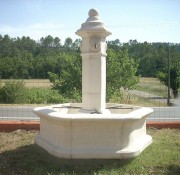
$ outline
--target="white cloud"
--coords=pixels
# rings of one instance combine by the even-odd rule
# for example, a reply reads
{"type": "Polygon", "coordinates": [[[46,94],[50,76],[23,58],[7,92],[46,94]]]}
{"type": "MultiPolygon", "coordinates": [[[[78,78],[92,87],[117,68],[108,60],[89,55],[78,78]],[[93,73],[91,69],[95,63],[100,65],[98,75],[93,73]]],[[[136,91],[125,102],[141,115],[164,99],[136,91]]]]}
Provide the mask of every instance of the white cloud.
{"type": "Polygon", "coordinates": [[[136,39],[140,42],[148,41],[149,42],[168,42],[179,43],[179,38],[176,36],[179,36],[180,26],[180,22],[176,21],[165,21],[167,22],[149,23],[135,23],[119,25],[113,25],[108,27],[112,33],[112,37],[111,35],[109,39],[115,39],[119,38],[121,41],[122,42],[127,42],[131,39],[136,39]]]}
{"type": "MultiPolygon", "coordinates": [[[[131,39],[136,39],[139,41],[146,41],[153,42],[157,41],[161,42],[170,42],[179,43],[179,39],[178,39],[180,27],[180,22],[173,21],[171,22],[162,22],[149,24],[147,23],[136,23],[119,25],[115,25],[107,26],[110,31],[113,32],[111,36],[107,38],[107,40],[111,40],[119,38],[122,42],[126,42],[130,40],[131,39]]],[[[56,37],[56,36],[60,38],[62,43],[67,37],[71,37],[74,41],[79,36],[75,35],[75,31],[80,27],[74,26],[66,26],[66,27],[58,23],[51,22],[47,22],[45,23],[36,23],[29,25],[25,26],[25,25],[14,26],[6,25],[1,25],[0,23],[0,34],[3,35],[7,34],[11,37],[17,37],[28,36],[33,39],[38,40],[42,37],[49,35],[56,37]]]]}
{"type": "Polygon", "coordinates": [[[4,25],[0,25],[0,34],[3,35],[7,34],[12,37],[16,37],[29,36],[34,39],[36,40],[40,39],[40,38],[48,35],[57,36],[61,35],[61,31],[63,31],[63,25],[58,24],[51,22],[47,22],[49,23],[36,23],[28,26],[22,25],[15,27],[16,26],[4,25]]]}
{"type": "Polygon", "coordinates": [[[15,29],[14,27],[7,25],[0,25],[0,32],[1,34],[5,34],[14,33],[15,29]]]}
{"type": "Polygon", "coordinates": [[[29,29],[40,30],[52,30],[52,31],[56,30],[60,30],[63,26],[58,24],[50,23],[43,23],[45,24],[39,23],[35,23],[37,24],[34,24],[28,27],[29,29]]]}
{"type": "Polygon", "coordinates": [[[176,21],[169,21],[171,22],[166,22],[150,23],[130,23],[132,24],[128,23],[119,25],[112,25],[107,27],[112,28],[119,28],[123,29],[123,28],[125,29],[130,28],[128,29],[141,28],[155,28],[159,27],[160,28],[169,27],[180,26],[180,22],[176,21]]]}

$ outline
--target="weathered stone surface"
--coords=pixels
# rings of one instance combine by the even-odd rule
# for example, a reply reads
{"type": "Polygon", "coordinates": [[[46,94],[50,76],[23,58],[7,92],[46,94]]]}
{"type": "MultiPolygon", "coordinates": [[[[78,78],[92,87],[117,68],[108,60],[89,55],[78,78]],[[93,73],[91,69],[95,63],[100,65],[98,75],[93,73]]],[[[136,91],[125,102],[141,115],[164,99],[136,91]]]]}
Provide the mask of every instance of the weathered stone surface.
{"type": "Polygon", "coordinates": [[[146,134],[146,117],[154,111],[152,109],[126,105],[116,104],[106,104],[106,37],[111,34],[106,28],[99,18],[98,10],[92,9],[89,12],[89,16],[85,23],[82,24],[80,29],[75,33],[82,37],[81,53],[82,57],[82,104],[62,104],[44,107],[39,107],[34,109],[34,113],[40,117],[40,134],[36,137],[35,142],[50,153],[58,157],[65,158],[81,158],[85,159],[94,158],[100,159],[125,158],[130,158],[139,155],[152,141],[152,137],[146,134]]]}

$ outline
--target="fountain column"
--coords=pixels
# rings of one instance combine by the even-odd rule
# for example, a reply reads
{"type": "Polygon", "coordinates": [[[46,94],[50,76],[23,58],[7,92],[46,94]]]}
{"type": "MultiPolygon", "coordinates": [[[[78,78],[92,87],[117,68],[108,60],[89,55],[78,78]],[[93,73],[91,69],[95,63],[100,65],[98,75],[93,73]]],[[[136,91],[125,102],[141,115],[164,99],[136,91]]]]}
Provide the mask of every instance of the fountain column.
{"type": "Polygon", "coordinates": [[[89,12],[89,16],[85,23],[82,24],[81,27],[76,33],[78,36],[82,37],[81,51],[82,61],[82,109],[88,111],[93,111],[101,113],[104,113],[106,108],[106,54],[107,45],[106,42],[106,37],[112,34],[109,32],[99,18],[99,14],[97,10],[93,9],[92,8],[89,12]]]}
{"type": "Polygon", "coordinates": [[[106,37],[111,34],[105,27],[103,23],[100,21],[98,12],[94,9],[89,10],[89,16],[85,23],[83,23],[80,29],[75,33],[82,37],[82,44],[81,48],[82,56],[82,103],[69,103],[38,107],[33,110],[35,114],[40,117],[40,134],[36,137],[35,142],[50,153],[58,157],[64,158],[83,159],[121,159],[134,157],[140,154],[146,147],[152,143],[152,137],[146,134],[146,119],[149,114],[153,112],[153,110],[149,108],[118,104],[108,104],[109,110],[106,110],[106,47],[106,37]]]}

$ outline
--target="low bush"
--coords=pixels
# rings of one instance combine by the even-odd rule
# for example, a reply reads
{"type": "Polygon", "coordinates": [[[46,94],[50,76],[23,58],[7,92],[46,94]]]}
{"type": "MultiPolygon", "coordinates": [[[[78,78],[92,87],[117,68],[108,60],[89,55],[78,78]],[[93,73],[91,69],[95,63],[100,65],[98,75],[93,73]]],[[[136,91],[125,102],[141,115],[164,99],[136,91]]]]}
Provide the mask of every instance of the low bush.
{"type": "Polygon", "coordinates": [[[25,87],[25,83],[23,81],[17,80],[9,80],[4,83],[4,86],[1,82],[0,87],[0,103],[3,104],[35,104],[33,103],[39,104],[60,103],[62,103],[66,101],[64,97],[63,96],[59,94],[57,90],[53,90],[45,88],[29,88],[25,87]]]}
{"type": "Polygon", "coordinates": [[[24,103],[25,101],[25,90],[26,92],[25,83],[23,81],[17,80],[8,80],[10,81],[6,81],[4,85],[1,85],[0,90],[0,103],[12,104],[15,103],[24,103]]]}
{"type": "Polygon", "coordinates": [[[34,104],[34,103],[38,104],[42,103],[40,104],[58,103],[62,103],[66,101],[64,97],[59,94],[57,90],[54,90],[42,88],[29,88],[27,89],[26,98],[26,103],[34,104]]]}
{"type": "Polygon", "coordinates": [[[128,91],[120,89],[121,90],[114,90],[116,91],[112,92],[111,97],[110,95],[108,101],[112,103],[122,103],[129,104],[133,104],[137,102],[137,98],[134,98],[136,97],[128,92],[128,91]]]}

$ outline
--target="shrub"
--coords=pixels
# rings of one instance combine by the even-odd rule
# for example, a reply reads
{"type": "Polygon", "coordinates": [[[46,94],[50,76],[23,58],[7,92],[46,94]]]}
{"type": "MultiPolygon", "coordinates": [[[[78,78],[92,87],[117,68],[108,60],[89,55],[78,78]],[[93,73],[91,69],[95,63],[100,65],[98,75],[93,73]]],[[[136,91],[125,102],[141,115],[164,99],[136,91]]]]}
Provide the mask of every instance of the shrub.
{"type": "Polygon", "coordinates": [[[138,98],[137,100],[136,97],[132,94],[131,94],[127,91],[122,89],[118,89],[120,90],[117,90],[113,92],[112,93],[110,97],[109,102],[114,103],[119,103],[130,104],[134,104],[138,102],[138,98]]]}
{"type": "Polygon", "coordinates": [[[48,72],[50,82],[52,83],[52,89],[57,90],[58,90],[58,92],[67,98],[72,99],[76,101],[81,101],[81,92],[82,86],[81,88],[82,82],[82,78],[81,80],[82,74],[82,61],[81,57],[79,53],[75,54],[76,53],[68,53],[70,54],[65,54],[62,59],[63,59],[63,63],[62,68],[59,72],[59,73],[48,72]]]}
{"type": "Polygon", "coordinates": [[[0,103],[11,104],[26,104],[24,103],[31,104],[39,104],[58,103],[62,103],[66,101],[64,97],[59,94],[57,90],[53,90],[44,88],[26,88],[24,82],[19,80],[9,80],[4,83],[4,86],[1,82],[0,85],[0,103]]]}
{"type": "Polygon", "coordinates": [[[61,103],[65,102],[65,98],[59,94],[58,95],[58,91],[56,90],[47,89],[43,88],[30,88],[32,89],[27,89],[26,100],[27,103],[34,104],[34,103],[36,104],[40,104],[40,103],[44,104],[53,103],[61,103]]]}
{"type": "MultiPolygon", "coordinates": [[[[180,87],[180,64],[178,63],[174,63],[170,65],[170,87],[172,90],[174,97],[175,98],[179,97],[178,96],[178,90],[180,87]]],[[[163,70],[158,72],[157,75],[157,76],[161,82],[165,84],[167,87],[168,85],[168,67],[165,67],[163,70]]]]}
{"type": "Polygon", "coordinates": [[[0,103],[5,103],[9,104],[16,103],[24,103],[25,99],[25,92],[26,88],[25,87],[25,83],[23,81],[17,80],[8,80],[10,81],[6,81],[4,85],[1,85],[0,90],[0,103]]]}

